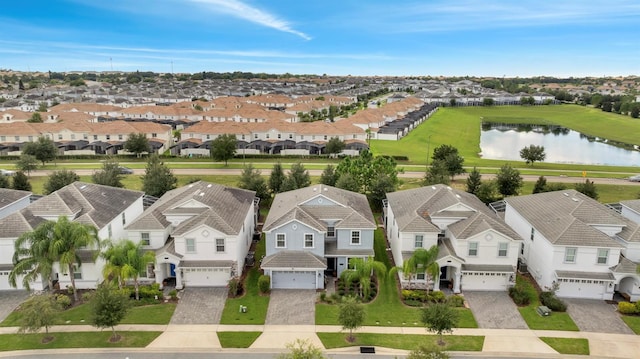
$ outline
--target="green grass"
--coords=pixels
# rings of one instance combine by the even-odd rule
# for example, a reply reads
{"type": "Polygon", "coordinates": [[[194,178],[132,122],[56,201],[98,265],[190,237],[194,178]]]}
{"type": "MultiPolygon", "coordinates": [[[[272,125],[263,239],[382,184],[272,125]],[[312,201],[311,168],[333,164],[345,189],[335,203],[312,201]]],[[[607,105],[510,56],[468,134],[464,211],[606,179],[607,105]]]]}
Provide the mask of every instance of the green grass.
{"type": "Polygon", "coordinates": [[[245,293],[242,297],[236,298],[231,298],[227,299],[221,318],[220,324],[265,324],[267,310],[269,302],[269,296],[260,295],[258,285],[258,279],[261,274],[259,268],[259,261],[265,254],[265,241],[263,237],[258,243],[255,254],[256,264],[250,270],[244,282],[245,293]],[[241,313],[239,310],[240,304],[247,307],[247,313],[241,313]]]}
{"type": "Polygon", "coordinates": [[[222,348],[249,348],[252,343],[263,333],[259,332],[217,332],[218,338],[221,344],[222,348]]]}
{"type": "Polygon", "coordinates": [[[549,330],[572,331],[579,331],[579,329],[567,312],[552,312],[550,316],[542,317],[536,312],[536,308],[540,305],[537,292],[531,283],[525,277],[518,275],[517,278],[517,286],[523,286],[532,300],[528,306],[518,308],[521,315],[530,329],[537,330],[549,330]]]}
{"type": "MultiPolygon", "coordinates": [[[[365,321],[363,325],[368,326],[396,326],[419,327],[423,325],[420,321],[420,309],[415,307],[406,306],[401,300],[399,295],[396,276],[385,278],[380,284],[379,292],[375,300],[370,303],[364,304],[365,312],[365,321]]],[[[319,303],[316,306],[316,325],[338,325],[338,306],[319,303]]],[[[374,236],[374,240],[375,260],[383,262],[389,269],[390,263],[386,254],[386,246],[384,236],[384,232],[380,229],[376,229],[374,236]]],[[[477,328],[477,324],[470,310],[465,308],[456,308],[459,313],[459,321],[457,327],[462,328],[477,328]]]]}
{"type": "Polygon", "coordinates": [[[123,338],[115,343],[108,342],[112,334],[110,330],[101,332],[63,332],[50,333],[54,340],[45,344],[41,344],[42,338],[46,335],[42,333],[34,334],[6,334],[0,335],[0,351],[53,349],[68,348],[111,348],[134,347],[145,347],[161,334],[161,332],[116,332],[123,338]]]}
{"type": "MultiPolygon", "coordinates": [[[[364,345],[406,350],[412,350],[421,345],[432,346],[437,346],[438,336],[434,335],[398,334],[389,334],[355,333],[355,342],[349,342],[346,340],[348,333],[316,333],[326,349],[330,349],[364,345]]],[[[445,342],[445,346],[439,348],[445,351],[482,351],[484,340],[484,336],[450,336],[446,335],[443,338],[445,342]]]]}
{"type": "Polygon", "coordinates": [[[544,337],[540,337],[540,339],[559,353],[569,355],[590,355],[589,344],[588,339],[574,338],[566,338],[544,337]]]}
{"type": "Polygon", "coordinates": [[[640,316],[636,316],[622,315],[622,319],[629,327],[635,334],[640,335],[640,316]]]}
{"type": "MultiPolygon", "coordinates": [[[[121,323],[124,324],[168,324],[177,304],[169,303],[163,304],[149,305],[131,308],[121,323]]],[[[59,325],[90,325],[91,309],[89,304],[82,304],[60,313],[59,321],[59,325]]],[[[20,326],[21,315],[20,311],[13,311],[0,325],[2,327],[13,327],[20,326]]]]}

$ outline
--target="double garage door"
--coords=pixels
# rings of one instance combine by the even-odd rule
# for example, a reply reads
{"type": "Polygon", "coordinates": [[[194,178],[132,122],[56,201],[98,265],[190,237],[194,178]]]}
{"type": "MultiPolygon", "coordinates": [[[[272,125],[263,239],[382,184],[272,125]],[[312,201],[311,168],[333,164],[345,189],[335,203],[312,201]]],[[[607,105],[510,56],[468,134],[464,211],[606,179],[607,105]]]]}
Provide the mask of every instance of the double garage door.
{"type": "Polygon", "coordinates": [[[473,291],[503,291],[507,290],[508,276],[506,273],[472,273],[463,274],[462,281],[462,290],[473,291]]]}
{"type": "Polygon", "coordinates": [[[595,299],[611,299],[611,292],[606,296],[606,286],[605,282],[596,280],[585,280],[563,279],[559,282],[560,286],[556,294],[559,297],[595,299]]]}
{"type": "Polygon", "coordinates": [[[316,289],[316,271],[273,271],[271,280],[272,282],[272,288],[277,289],[316,289]]]}
{"type": "Polygon", "coordinates": [[[183,278],[183,282],[185,286],[194,287],[221,287],[226,286],[230,277],[230,268],[182,268],[183,278]]]}

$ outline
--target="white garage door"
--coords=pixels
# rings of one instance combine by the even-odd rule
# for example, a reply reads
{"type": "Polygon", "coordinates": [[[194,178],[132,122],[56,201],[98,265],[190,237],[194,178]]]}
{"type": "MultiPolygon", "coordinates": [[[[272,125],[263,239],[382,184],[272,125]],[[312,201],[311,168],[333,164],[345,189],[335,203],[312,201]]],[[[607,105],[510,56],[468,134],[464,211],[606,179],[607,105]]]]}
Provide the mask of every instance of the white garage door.
{"type": "Polygon", "coordinates": [[[272,288],[279,289],[315,289],[316,287],[315,271],[274,271],[272,274],[272,288]]]}
{"type": "Polygon", "coordinates": [[[230,268],[182,268],[183,278],[183,282],[185,286],[196,287],[221,287],[226,286],[228,281],[230,278],[230,268]]]}
{"type": "Polygon", "coordinates": [[[472,273],[463,275],[462,280],[462,290],[477,291],[507,291],[507,286],[508,276],[501,273],[493,273],[494,275],[487,273],[472,273]]]}
{"type": "MultiPolygon", "coordinates": [[[[9,285],[9,271],[1,270],[0,271],[0,290],[6,290],[15,289],[9,285]]],[[[23,278],[19,278],[20,280],[23,278]]]]}
{"type": "Polygon", "coordinates": [[[556,293],[557,297],[577,298],[594,299],[606,299],[603,297],[605,290],[605,284],[598,281],[574,280],[565,280],[560,283],[560,287],[556,293]]]}

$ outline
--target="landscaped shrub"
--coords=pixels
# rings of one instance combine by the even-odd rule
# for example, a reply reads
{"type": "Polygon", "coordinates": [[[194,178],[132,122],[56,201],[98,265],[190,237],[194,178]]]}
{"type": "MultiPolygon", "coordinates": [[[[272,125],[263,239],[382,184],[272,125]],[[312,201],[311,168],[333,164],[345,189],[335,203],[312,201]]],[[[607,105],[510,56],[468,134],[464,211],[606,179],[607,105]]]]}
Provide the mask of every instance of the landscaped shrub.
{"type": "Polygon", "coordinates": [[[93,291],[87,291],[89,292],[84,292],[81,297],[82,302],[88,302],[92,299],[95,292],[93,291]]]}
{"type": "Polygon", "coordinates": [[[540,293],[540,301],[542,305],[546,306],[553,311],[561,312],[565,312],[567,308],[566,304],[563,301],[556,297],[554,293],[546,291],[540,293]]]}
{"type": "MultiPolygon", "coordinates": [[[[151,299],[156,300],[156,296],[159,299],[163,297],[163,293],[159,288],[159,286],[149,285],[144,285],[139,287],[139,297],[142,301],[142,299],[151,299]]],[[[135,290],[131,287],[126,287],[130,293],[130,297],[135,297],[135,290]]]]}
{"type": "Polygon", "coordinates": [[[261,275],[258,280],[258,283],[259,291],[264,294],[264,293],[268,293],[270,289],[270,276],[266,275],[261,275]]]}
{"type": "Polygon", "coordinates": [[[228,293],[230,297],[234,297],[238,295],[238,293],[240,286],[239,279],[236,277],[229,279],[228,283],[228,287],[229,291],[228,293]]]}
{"type": "Polygon", "coordinates": [[[64,309],[66,309],[70,307],[71,305],[71,299],[69,296],[62,294],[57,294],[55,297],[55,301],[64,309]]]}
{"type": "Polygon", "coordinates": [[[433,291],[428,294],[427,298],[430,302],[437,303],[441,303],[445,301],[446,297],[446,295],[441,291],[433,291]]]}
{"type": "Polygon", "coordinates": [[[177,291],[178,290],[174,289],[169,292],[170,299],[171,298],[173,300],[177,300],[177,291]]]}
{"type": "Polygon", "coordinates": [[[618,305],[618,311],[622,314],[627,314],[627,315],[640,313],[638,310],[637,305],[632,303],[626,302],[619,302],[618,305]]]}
{"type": "Polygon", "coordinates": [[[531,299],[526,289],[521,286],[516,286],[509,288],[509,295],[513,300],[516,305],[523,306],[529,305],[531,301],[531,299]]]}
{"type": "Polygon", "coordinates": [[[447,296],[446,303],[454,307],[463,307],[464,305],[464,298],[460,296],[456,295],[452,295],[448,297],[447,296]]]}

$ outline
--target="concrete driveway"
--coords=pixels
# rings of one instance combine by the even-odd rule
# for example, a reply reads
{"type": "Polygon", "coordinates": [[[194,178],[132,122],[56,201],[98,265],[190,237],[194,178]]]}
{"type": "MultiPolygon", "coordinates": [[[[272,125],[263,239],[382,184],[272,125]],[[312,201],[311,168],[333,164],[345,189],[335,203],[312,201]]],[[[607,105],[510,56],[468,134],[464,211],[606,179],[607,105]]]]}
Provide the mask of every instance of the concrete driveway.
{"type": "Polygon", "coordinates": [[[316,290],[295,290],[277,289],[271,291],[269,305],[265,324],[270,325],[315,325],[315,314],[316,290]]]}
{"type": "Polygon", "coordinates": [[[528,329],[528,327],[517,309],[517,307],[506,292],[473,292],[465,291],[463,294],[478,324],[479,328],[502,329],[528,329]]]}
{"type": "Polygon", "coordinates": [[[29,292],[25,290],[9,290],[7,291],[0,291],[0,322],[4,321],[8,315],[24,301],[28,298],[29,292]]]}
{"type": "Polygon", "coordinates": [[[175,311],[171,319],[170,324],[219,324],[228,293],[228,288],[186,288],[180,295],[179,301],[175,311]]]}
{"type": "Polygon", "coordinates": [[[581,299],[573,299],[561,298],[567,305],[567,311],[578,327],[580,331],[604,333],[625,334],[634,334],[631,330],[622,320],[616,310],[616,306],[601,300],[581,299]]]}

